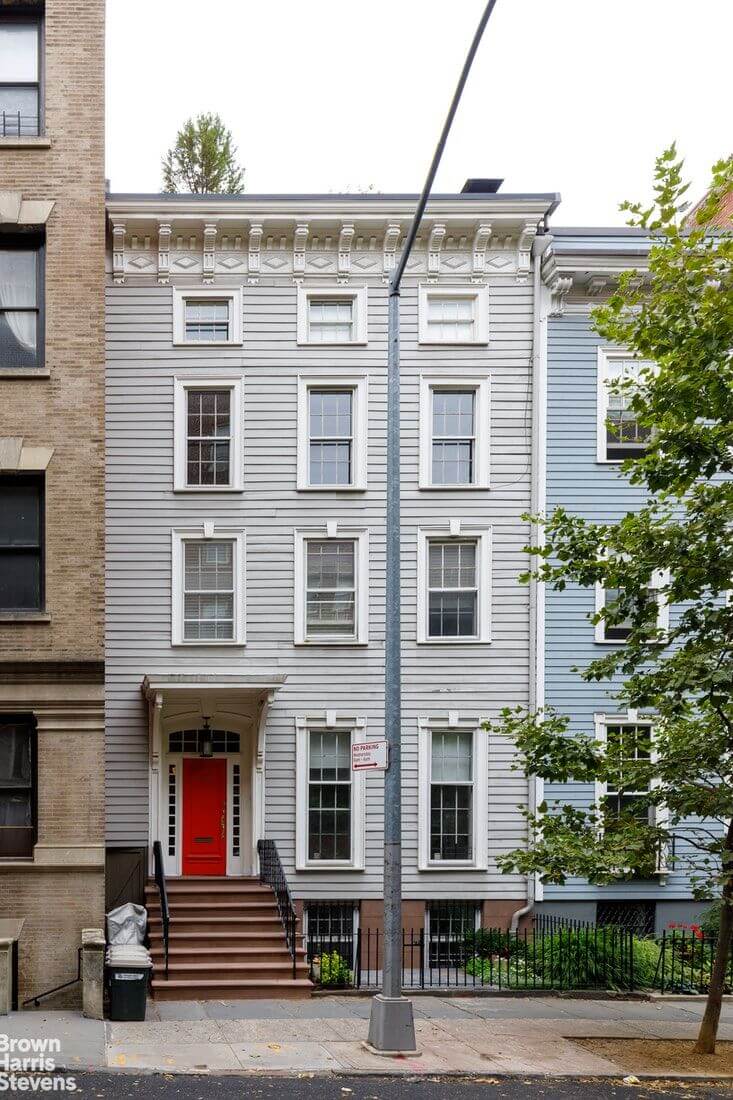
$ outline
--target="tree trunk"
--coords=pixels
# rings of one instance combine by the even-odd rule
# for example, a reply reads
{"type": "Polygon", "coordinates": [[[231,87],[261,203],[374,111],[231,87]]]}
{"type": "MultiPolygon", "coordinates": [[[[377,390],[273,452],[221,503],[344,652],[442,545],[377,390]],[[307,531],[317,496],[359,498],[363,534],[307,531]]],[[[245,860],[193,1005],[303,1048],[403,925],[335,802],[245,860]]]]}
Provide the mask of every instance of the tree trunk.
{"type": "Polygon", "coordinates": [[[733,931],[733,882],[730,877],[733,867],[733,821],[730,822],[723,857],[723,865],[725,877],[723,890],[719,932],[715,957],[712,969],[706,1006],[695,1047],[695,1053],[714,1054],[722,1003],[722,999],[733,931]]]}

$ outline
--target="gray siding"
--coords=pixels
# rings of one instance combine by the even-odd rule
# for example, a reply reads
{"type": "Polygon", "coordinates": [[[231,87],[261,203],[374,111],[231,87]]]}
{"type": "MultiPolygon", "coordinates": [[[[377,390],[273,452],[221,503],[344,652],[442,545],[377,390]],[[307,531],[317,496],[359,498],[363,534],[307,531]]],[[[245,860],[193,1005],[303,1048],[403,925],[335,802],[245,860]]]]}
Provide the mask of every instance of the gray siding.
{"type": "MultiPolygon", "coordinates": [[[[150,669],[184,670],[191,666],[275,668],[289,676],[268,716],[266,761],[266,835],[275,839],[296,895],[305,896],[380,897],[382,861],[382,780],[376,775],[367,777],[365,872],[294,872],[295,796],[295,714],[328,708],[367,715],[369,736],[381,736],[383,659],[386,289],[381,280],[369,280],[369,344],[362,348],[298,348],[296,344],[296,289],[291,278],[262,277],[258,286],[244,285],[244,346],[218,349],[172,347],[172,289],[152,283],[108,287],[107,524],[108,842],[112,847],[148,843],[148,729],[139,683],[150,669]],[[170,643],[171,581],[170,530],[207,517],[245,527],[247,534],[247,645],[242,650],[172,649],[170,643]],[[294,528],[328,519],[367,526],[370,534],[370,640],[368,648],[296,648],[293,644],[294,528]],[[244,376],[244,493],[212,497],[173,494],[173,374],[193,366],[217,375],[230,371],[244,376]],[[336,376],[357,368],[369,372],[368,490],[363,494],[296,492],[296,405],[298,372],[305,368],[336,376]]],[[[488,818],[490,868],[488,872],[417,872],[417,716],[459,710],[462,716],[497,716],[501,707],[527,703],[529,670],[528,589],[517,582],[528,532],[520,516],[530,503],[530,468],[532,285],[517,282],[514,272],[490,278],[491,339],[488,348],[418,349],[416,279],[408,278],[402,300],[403,411],[404,873],[406,897],[523,897],[524,880],[500,875],[493,862],[498,853],[522,843],[526,833],[518,807],[526,801],[526,779],[510,770],[511,746],[495,736],[490,741],[488,818]],[[416,646],[416,532],[419,525],[452,518],[493,525],[493,640],[488,646],[416,646]],[[492,490],[457,493],[417,491],[419,370],[490,368],[492,490]]]]}

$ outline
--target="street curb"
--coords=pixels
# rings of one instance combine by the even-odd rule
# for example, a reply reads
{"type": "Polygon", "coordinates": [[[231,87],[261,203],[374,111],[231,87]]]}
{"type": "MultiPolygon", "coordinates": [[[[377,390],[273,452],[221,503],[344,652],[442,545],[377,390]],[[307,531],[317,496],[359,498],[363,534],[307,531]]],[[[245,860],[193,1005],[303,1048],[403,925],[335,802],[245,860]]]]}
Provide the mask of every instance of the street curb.
{"type": "MultiPolygon", "coordinates": [[[[494,989],[466,986],[467,987],[445,989],[431,988],[403,988],[403,996],[408,998],[435,997],[442,1000],[460,998],[545,999],[594,1000],[611,1001],[632,1001],[647,1002],[655,998],[653,994],[645,991],[636,991],[622,992],[610,990],[532,990],[494,989]]],[[[352,989],[334,989],[313,990],[310,994],[311,999],[319,999],[335,997],[343,997],[371,999],[377,991],[368,991],[352,989]]],[[[698,999],[706,1000],[704,996],[698,999]]]]}
{"type": "MultiPolygon", "coordinates": [[[[248,1069],[200,1070],[172,1068],[160,1069],[103,1066],[88,1068],[57,1066],[53,1074],[101,1074],[154,1077],[180,1076],[208,1078],[218,1077],[311,1079],[320,1078],[365,1078],[411,1080],[461,1080],[482,1081],[495,1078],[522,1078],[532,1082],[602,1080],[623,1083],[623,1077],[633,1074],[590,1072],[579,1074],[537,1074],[524,1071],[492,1070],[475,1071],[453,1070],[440,1072],[426,1071],[422,1073],[410,1072],[403,1073],[378,1069],[344,1069],[299,1071],[256,1068],[248,1069]]],[[[733,1074],[708,1075],[677,1073],[651,1073],[637,1072],[632,1075],[643,1081],[685,1081],[714,1084],[723,1081],[733,1081],[733,1074]]]]}

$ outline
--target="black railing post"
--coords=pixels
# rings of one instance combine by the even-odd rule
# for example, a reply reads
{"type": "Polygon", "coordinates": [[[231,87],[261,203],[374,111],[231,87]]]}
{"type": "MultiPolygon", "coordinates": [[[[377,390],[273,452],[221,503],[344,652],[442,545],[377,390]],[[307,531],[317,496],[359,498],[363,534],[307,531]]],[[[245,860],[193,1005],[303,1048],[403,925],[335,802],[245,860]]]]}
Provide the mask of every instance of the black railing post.
{"type": "Polygon", "coordinates": [[[161,911],[161,920],[163,936],[165,978],[168,979],[169,955],[169,908],[165,878],[163,856],[161,842],[157,840],[153,843],[154,874],[155,882],[158,887],[161,911]]]}
{"type": "Polygon", "coordinates": [[[292,897],[277,849],[275,841],[270,839],[261,839],[256,842],[260,866],[260,883],[271,887],[275,895],[279,915],[285,934],[287,946],[291,954],[293,978],[297,977],[297,917],[292,897]]]}

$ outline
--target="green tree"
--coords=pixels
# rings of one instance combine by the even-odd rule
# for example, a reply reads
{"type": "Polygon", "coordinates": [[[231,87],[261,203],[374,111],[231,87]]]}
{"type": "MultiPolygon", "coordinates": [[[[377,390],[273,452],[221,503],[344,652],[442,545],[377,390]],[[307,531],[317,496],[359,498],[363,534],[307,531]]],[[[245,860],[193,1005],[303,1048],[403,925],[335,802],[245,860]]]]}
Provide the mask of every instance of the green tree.
{"type": "Polygon", "coordinates": [[[165,155],[162,162],[164,191],[170,193],[182,192],[240,194],[244,189],[244,171],[237,162],[237,150],[233,143],[231,132],[225,125],[218,114],[205,113],[188,120],[177,134],[175,143],[165,155]]]}
{"type": "Polygon", "coordinates": [[[714,166],[712,186],[692,228],[683,228],[687,191],[674,145],[657,159],[652,206],[624,203],[630,224],[644,228],[652,238],[647,281],[628,271],[607,303],[594,311],[593,324],[601,337],[656,365],[641,371],[639,382],[618,383],[651,441],[643,456],[625,461],[624,472],[631,482],[650,491],[646,505],[611,524],[592,523],[559,508],[547,517],[534,517],[545,533],[544,545],[528,548],[533,576],[559,591],[570,583],[591,588],[597,583],[618,594],[591,621],[630,625],[628,641],[578,671],[586,682],[622,678],[618,699],[645,716],[654,716],[653,751],[642,749],[636,762],[620,761],[629,754],[616,741],[600,747],[591,730],[571,735],[567,716],[551,711],[505,710],[498,728],[517,742],[517,767],[555,783],[606,781],[617,796],[585,810],[556,801],[527,814],[532,842],[500,860],[502,871],[540,875],[548,883],[564,883],[566,876],[580,876],[601,885],[635,874],[644,878],[662,862],[690,872],[696,896],[718,898],[722,903],[719,935],[706,1008],[697,1043],[698,1052],[714,1052],[733,924],[733,606],[727,600],[733,574],[733,284],[733,237],[730,230],[712,233],[704,229],[733,185],[733,157],[714,166]],[[679,608],[666,632],[657,628],[657,608],[648,591],[663,570],[662,597],[679,608]],[[624,791],[649,791],[641,800],[623,800],[624,791]]]}

